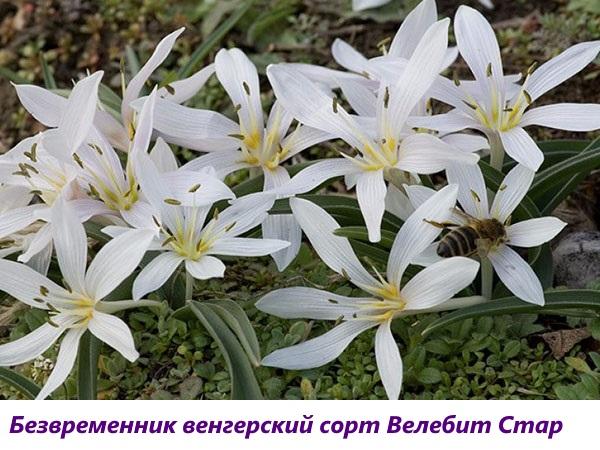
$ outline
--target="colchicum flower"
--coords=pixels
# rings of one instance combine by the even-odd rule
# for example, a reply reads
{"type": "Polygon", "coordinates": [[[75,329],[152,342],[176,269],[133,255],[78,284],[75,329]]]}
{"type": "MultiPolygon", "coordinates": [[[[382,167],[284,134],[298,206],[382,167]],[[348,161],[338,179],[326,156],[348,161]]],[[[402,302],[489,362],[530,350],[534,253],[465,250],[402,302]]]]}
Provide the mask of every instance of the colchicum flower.
{"type": "Polygon", "coordinates": [[[444,221],[449,218],[456,200],[457,186],[448,186],[437,193],[417,209],[405,223],[396,236],[388,261],[386,278],[377,272],[377,278],[373,277],[361,264],[347,239],[333,234],[340,225],[321,208],[308,201],[295,198],[289,200],[296,218],[321,259],[334,271],[348,278],[350,282],[365,292],[368,296],[357,298],[343,296],[312,288],[300,287],[282,289],[269,293],[256,304],[258,309],[283,318],[301,318],[341,321],[339,325],[323,335],[291,347],[274,351],[263,359],[262,365],[292,369],[305,369],[321,366],[338,357],[354,338],[364,331],[377,326],[375,350],[378,369],[388,397],[395,400],[399,397],[402,381],[402,361],[390,327],[393,319],[432,310],[449,309],[477,302],[479,298],[460,298],[446,302],[471,283],[477,274],[479,264],[467,258],[455,257],[434,264],[422,270],[402,287],[402,279],[407,267],[442,231],[426,221],[444,221]]]}
{"type": "MultiPolygon", "coordinates": [[[[360,11],[368,9],[375,8],[382,6],[390,2],[392,0],[352,0],[352,9],[355,11],[360,11]]],[[[488,9],[493,9],[494,7],[492,0],[478,0],[478,2],[488,9]]]]}
{"type": "Polygon", "coordinates": [[[480,258],[489,260],[500,279],[511,292],[522,300],[539,305],[544,305],[544,296],[541,284],[535,273],[530,266],[511,246],[526,248],[536,247],[554,238],[567,224],[555,217],[545,217],[529,219],[516,223],[511,223],[511,216],[526,194],[533,180],[534,172],[523,165],[517,165],[507,174],[493,200],[491,207],[488,206],[488,197],[483,175],[478,166],[455,166],[447,169],[448,181],[459,185],[458,201],[465,213],[454,214],[451,220],[456,226],[473,224],[473,220],[484,221],[495,228],[494,237],[487,238],[481,235],[477,243],[477,253],[480,258]]]}
{"type": "Polygon", "coordinates": [[[285,109],[302,123],[322,130],[342,139],[356,151],[356,157],[342,154],[343,158],[328,159],[316,163],[301,171],[286,185],[275,191],[280,195],[291,196],[309,191],[328,179],[338,176],[346,176],[346,185],[350,188],[356,185],[358,201],[372,242],[380,241],[380,226],[384,211],[387,188],[385,179],[399,185],[404,183],[413,184],[418,180],[414,174],[429,174],[441,171],[452,162],[474,164],[479,160],[477,155],[459,151],[428,133],[416,133],[406,126],[406,120],[438,75],[447,48],[448,18],[432,25],[424,35],[399,78],[381,84],[377,98],[376,117],[355,116],[348,113],[333,99],[303,75],[284,65],[270,66],[267,72],[275,93],[285,109]]]}
{"type": "Polygon", "coordinates": [[[492,165],[500,170],[505,152],[516,161],[537,172],[544,159],[543,153],[523,127],[535,125],[574,131],[592,131],[600,128],[600,105],[564,103],[529,109],[532,103],[544,94],[580,71],[595,58],[600,50],[600,41],[585,42],[573,46],[536,69],[530,67],[521,86],[506,82],[503,72],[500,50],[492,27],[478,11],[463,5],[458,8],[454,25],[459,51],[475,76],[475,85],[464,85],[445,80],[445,86],[432,92],[432,96],[456,108],[448,113],[427,117],[411,118],[409,122],[412,126],[428,128],[444,132],[453,132],[465,129],[474,129],[485,133],[491,144],[492,165]]]}
{"type": "MultiPolygon", "coordinates": [[[[145,230],[131,230],[112,240],[99,251],[86,271],[87,257],[87,238],[83,227],[72,206],[61,199],[52,211],[52,234],[59,264],[66,288],[60,286],[41,274],[22,264],[6,260],[0,260],[0,289],[31,307],[48,311],[48,321],[29,334],[17,340],[0,346],[0,366],[15,366],[36,358],[45,352],[63,335],[57,361],[53,371],[37,398],[44,399],[60,386],[68,376],[74,364],[80,339],[87,330],[120,353],[130,361],[135,361],[138,356],[130,330],[124,322],[111,314],[120,310],[130,308],[135,304],[131,301],[103,301],[118,285],[130,275],[140,262],[152,237],[152,232],[145,230]]],[[[144,301],[134,306],[145,306],[159,304],[155,302],[144,301]]]]}
{"type": "MultiPolygon", "coordinates": [[[[300,125],[288,134],[293,119],[278,102],[273,105],[265,127],[260,96],[260,87],[257,69],[247,56],[239,49],[220,49],[215,60],[216,75],[234,104],[238,118],[237,124],[224,116],[214,112],[194,109],[158,99],[155,114],[155,127],[167,141],[208,153],[189,162],[182,168],[195,171],[213,166],[220,178],[244,168],[258,168],[264,175],[264,191],[277,188],[288,182],[290,178],[283,164],[305,149],[330,138],[328,134],[316,129],[300,125]],[[206,139],[197,139],[200,135],[206,139]]],[[[292,245],[272,255],[279,269],[284,270],[296,256],[300,246],[301,236],[300,228],[291,214],[269,216],[262,224],[263,238],[287,240],[292,245]]]]}

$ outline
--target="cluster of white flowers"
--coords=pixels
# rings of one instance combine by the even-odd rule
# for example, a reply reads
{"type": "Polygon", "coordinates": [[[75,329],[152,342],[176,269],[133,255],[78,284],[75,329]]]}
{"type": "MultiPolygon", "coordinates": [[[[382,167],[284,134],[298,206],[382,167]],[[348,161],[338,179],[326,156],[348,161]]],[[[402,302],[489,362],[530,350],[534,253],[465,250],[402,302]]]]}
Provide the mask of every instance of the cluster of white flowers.
{"type": "Polygon", "coordinates": [[[146,63],[124,89],[120,118],[106,110],[97,97],[102,71],[78,81],[67,98],[33,85],[15,85],[23,106],[49,130],[23,140],[0,159],[0,289],[29,306],[48,311],[47,323],[21,339],[0,346],[0,366],[15,366],[37,358],[63,336],[55,368],[39,397],[43,399],[63,383],[73,367],[80,339],[87,330],[133,362],[138,356],[129,328],[112,313],[133,307],[158,304],[144,297],[157,290],[183,265],[188,281],[188,300],[194,281],[222,277],[226,268],[218,256],[272,256],[279,270],[285,269],[298,253],[303,231],[322,261],[366,294],[358,299],[302,286],[277,290],[260,299],[257,308],[281,317],[334,320],[340,323],[324,335],[266,356],[262,364],[291,369],[313,368],[335,359],[358,333],[376,326],[375,351],[381,378],[389,398],[399,398],[403,364],[390,328],[392,320],[409,314],[457,308],[481,301],[481,297],[452,298],[475,280],[481,265],[492,265],[500,280],[521,300],[541,305],[545,302],[542,287],[531,267],[511,247],[535,247],[552,239],[566,224],[551,216],[511,223],[511,215],[525,197],[544,155],[522,127],[538,125],[577,131],[600,129],[600,104],[561,104],[530,108],[533,101],[589,64],[600,51],[600,41],[577,44],[524,76],[504,74],[498,45],[490,24],[474,9],[461,5],[453,23],[458,48],[448,48],[449,19],[438,20],[435,0],[425,0],[407,16],[384,56],[368,59],[339,39],[332,45],[333,57],[346,71],[303,64],[279,64],[268,66],[267,76],[277,99],[264,122],[257,68],[240,49],[221,49],[213,63],[192,76],[139,97],[143,86],[168,55],[182,29],[164,38],[146,63]],[[324,182],[340,175],[355,193],[372,243],[380,241],[382,219],[386,209],[404,220],[391,248],[386,276],[364,268],[346,238],[333,234],[340,225],[320,206],[295,196],[315,189],[324,182]],[[217,112],[183,106],[214,73],[234,104],[237,122],[217,112]],[[475,228],[483,223],[496,226],[496,234],[476,236],[476,247],[454,255],[444,255],[437,239],[444,229],[475,228]],[[331,139],[343,139],[348,149],[338,157],[320,160],[289,177],[290,160],[304,150],[331,139]],[[237,198],[223,180],[226,175],[247,168],[259,168],[265,177],[263,191],[237,198]],[[505,153],[519,163],[507,173],[495,196],[487,189],[477,160],[489,152],[493,166],[501,170],[505,153]],[[99,223],[108,240],[88,265],[88,244],[84,223],[99,223]],[[476,79],[467,81],[449,80],[440,74],[461,54],[476,79]],[[109,301],[105,298],[140,266],[129,299],[109,301]],[[445,171],[449,185],[436,191],[422,186],[420,176],[445,171]],[[203,153],[180,168],[169,143],[203,153]],[[289,198],[292,214],[268,214],[276,199],[289,198]],[[62,272],[62,286],[46,277],[53,254],[62,272]],[[452,108],[448,113],[431,115],[431,98],[452,108]],[[427,266],[407,282],[405,272],[410,264],[427,266]],[[262,239],[241,236],[261,225],[262,239]]]}

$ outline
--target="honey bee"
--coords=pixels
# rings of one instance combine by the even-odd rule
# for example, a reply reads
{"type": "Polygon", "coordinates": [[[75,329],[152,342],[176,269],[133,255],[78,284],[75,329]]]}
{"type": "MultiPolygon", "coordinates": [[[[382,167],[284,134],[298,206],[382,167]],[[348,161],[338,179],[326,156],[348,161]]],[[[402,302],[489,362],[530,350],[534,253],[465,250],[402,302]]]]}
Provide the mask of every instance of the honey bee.
{"type": "Polygon", "coordinates": [[[445,258],[456,256],[471,256],[481,249],[489,248],[506,240],[506,232],[505,225],[495,218],[483,219],[478,219],[459,210],[454,210],[459,214],[467,219],[467,223],[463,225],[445,222],[446,223],[436,223],[428,222],[436,226],[449,230],[442,238],[439,243],[436,251],[439,256],[445,258]]]}

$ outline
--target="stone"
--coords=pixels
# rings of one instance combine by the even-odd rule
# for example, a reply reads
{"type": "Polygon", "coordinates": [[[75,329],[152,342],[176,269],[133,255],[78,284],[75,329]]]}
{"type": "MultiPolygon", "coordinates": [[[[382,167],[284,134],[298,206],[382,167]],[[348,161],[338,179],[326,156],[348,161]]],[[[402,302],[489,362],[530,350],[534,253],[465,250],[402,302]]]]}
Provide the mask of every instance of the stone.
{"type": "Polygon", "coordinates": [[[600,279],[600,231],[582,231],[571,233],[564,237],[555,248],[553,252],[554,274],[556,286],[565,286],[569,288],[584,288],[590,283],[600,279]]]}

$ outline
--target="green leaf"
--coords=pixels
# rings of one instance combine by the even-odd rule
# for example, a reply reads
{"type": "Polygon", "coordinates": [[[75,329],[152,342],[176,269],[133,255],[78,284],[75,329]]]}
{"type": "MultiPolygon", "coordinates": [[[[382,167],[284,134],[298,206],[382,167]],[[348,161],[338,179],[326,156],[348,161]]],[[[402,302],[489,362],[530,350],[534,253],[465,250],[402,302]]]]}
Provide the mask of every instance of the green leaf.
{"type": "Polygon", "coordinates": [[[0,67],[0,77],[2,77],[16,84],[31,84],[31,81],[21,76],[15,72],[5,67],[0,67]]]}
{"type": "Polygon", "coordinates": [[[211,306],[200,302],[191,302],[190,308],[216,342],[221,350],[228,366],[231,380],[231,399],[261,399],[262,395],[261,391],[248,358],[243,348],[240,344],[235,335],[211,306]]]}
{"type": "Polygon", "coordinates": [[[97,394],[98,361],[101,343],[88,329],[82,337],[80,341],[78,355],[78,398],[81,400],[97,400],[97,394]]]}
{"type": "Polygon", "coordinates": [[[108,86],[103,83],[100,83],[98,93],[99,99],[109,112],[119,120],[120,120],[121,106],[122,101],[120,97],[108,86]]]}
{"type": "Polygon", "coordinates": [[[27,378],[18,373],[13,370],[4,367],[0,367],[0,382],[3,382],[16,389],[28,399],[35,399],[41,390],[39,386],[38,386],[27,378]]]}
{"type": "Polygon", "coordinates": [[[433,322],[426,328],[422,332],[423,335],[428,335],[451,324],[472,318],[496,315],[515,314],[525,314],[529,313],[540,314],[551,312],[558,309],[563,310],[565,314],[572,310],[587,310],[600,311],[600,291],[590,290],[559,290],[545,292],[545,306],[542,307],[525,302],[514,296],[490,301],[485,303],[463,308],[444,315],[439,319],[433,322]]]}
{"type": "Polygon", "coordinates": [[[575,357],[565,357],[565,362],[579,372],[588,373],[592,371],[590,367],[588,365],[583,359],[575,357]]]}
{"type": "MultiPolygon", "coordinates": [[[[345,237],[356,240],[364,242],[370,242],[368,238],[368,231],[366,227],[352,226],[347,227],[341,227],[334,231],[334,235],[345,237]]],[[[376,244],[389,250],[392,246],[396,235],[397,234],[393,232],[388,230],[382,230],[381,235],[381,240],[376,244]]]]}
{"type": "Polygon", "coordinates": [[[125,57],[128,70],[132,78],[141,70],[141,65],[138,57],[134,49],[130,45],[126,45],[125,52],[125,57]]]}
{"type": "Polygon", "coordinates": [[[57,89],[57,85],[55,81],[54,77],[48,64],[42,52],[39,56],[45,87],[50,90],[57,89]]]}
{"type": "Polygon", "coordinates": [[[180,79],[190,76],[198,65],[208,54],[227,34],[244,16],[253,4],[255,0],[246,0],[242,6],[237,11],[233,13],[223,22],[219,26],[193,53],[190,57],[190,59],[181,69],[178,74],[180,79]]]}
{"type": "Polygon", "coordinates": [[[207,302],[236,335],[252,364],[257,367],[260,366],[261,355],[259,343],[254,330],[244,310],[234,301],[226,299],[214,300],[207,302]]]}
{"type": "Polygon", "coordinates": [[[417,377],[418,381],[424,384],[433,384],[437,383],[441,381],[441,374],[439,370],[435,368],[429,367],[424,369],[419,373],[417,377]]]}
{"type": "MultiPolygon", "coordinates": [[[[562,139],[557,139],[553,140],[536,142],[544,154],[544,160],[539,170],[543,170],[581,152],[592,142],[588,140],[562,139]]],[[[506,173],[517,164],[515,160],[508,158],[504,161],[503,172],[506,173]]]]}

